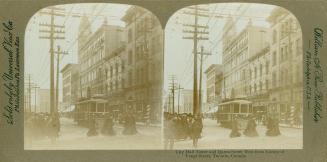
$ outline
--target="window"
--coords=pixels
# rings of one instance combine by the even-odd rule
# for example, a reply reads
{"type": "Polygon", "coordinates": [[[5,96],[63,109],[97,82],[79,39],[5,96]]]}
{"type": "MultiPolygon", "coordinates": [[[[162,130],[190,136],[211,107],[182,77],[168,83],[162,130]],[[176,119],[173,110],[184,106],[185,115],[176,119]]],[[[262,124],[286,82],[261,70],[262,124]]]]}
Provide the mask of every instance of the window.
{"type": "Polygon", "coordinates": [[[250,68],[249,73],[250,79],[252,79],[252,70],[250,68]]]}
{"type": "Polygon", "coordinates": [[[282,46],[281,51],[280,63],[281,62],[282,62],[284,58],[284,48],[282,46]]]}
{"type": "Polygon", "coordinates": [[[119,67],[118,63],[115,64],[116,76],[118,76],[119,67]]]}
{"type": "Polygon", "coordinates": [[[255,67],[255,78],[257,78],[257,67],[255,67]]]}
{"type": "Polygon", "coordinates": [[[273,32],[273,44],[275,44],[277,39],[277,33],[275,29],[273,32]]]}
{"type": "Polygon", "coordinates": [[[128,82],[129,86],[132,86],[132,72],[129,72],[128,77],[128,82]]]}
{"type": "Polygon", "coordinates": [[[128,53],[128,63],[131,64],[132,64],[133,60],[133,52],[130,50],[128,53]]]}
{"type": "Polygon", "coordinates": [[[281,87],[283,85],[284,77],[284,71],[282,70],[280,70],[280,78],[279,83],[281,87]]]}
{"type": "Polygon", "coordinates": [[[260,65],[260,76],[262,76],[262,72],[263,68],[262,70],[263,67],[261,63],[260,65]]]}
{"type": "Polygon", "coordinates": [[[265,71],[266,69],[266,74],[270,73],[269,72],[269,61],[266,61],[266,67],[265,71]]]}
{"type": "Polygon", "coordinates": [[[113,68],[114,67],[110,66],[110,75],[112,78],[113,74],[113,68]]]}
{"type": "Polygon", "coordinates": [[[274,87],[276,87],[276,72],[273,72],[272,78],[273,86],[274,87]]]}
{"type": "Polygon", "coordinates": [[[265,83],[265,89],[268,90],[268,80],[266,80],[265,83]]]}
{"type": "Polygon", "coordinates": [[[125,88],[125,82],[124,78],[122,78],[121,83],[122,88],[125,88]]]}
{"type": "Polygon", "coordinates": [[[121,72],[124,72],[125,67],[125,63],[123,59],[121,62],[121,72]]]}
{"type": "Polygon", "coordinates": [[[273,66],[275,66],[277,61],[277,55],[275,50],[273,53],[273,66]]]}
{"type": "Polygon", "coordinates": [[[128,43],[130,43],[132,41],[133,37],[133,31],[134,30],[130,29],[128,31],[128,43]]]}
{"type": "Polygon", "coordinates": [[[258,91],[257,90],[257,86],[258,85],[254,84],[254,92],[258,91]]]}

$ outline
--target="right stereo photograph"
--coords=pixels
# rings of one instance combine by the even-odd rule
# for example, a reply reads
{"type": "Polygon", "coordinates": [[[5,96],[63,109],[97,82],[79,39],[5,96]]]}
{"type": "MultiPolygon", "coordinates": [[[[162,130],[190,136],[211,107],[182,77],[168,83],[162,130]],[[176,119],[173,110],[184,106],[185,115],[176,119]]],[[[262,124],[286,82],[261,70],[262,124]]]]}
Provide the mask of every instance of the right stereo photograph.
{"type": "Polygon", "coordinates": [[[166,25],[165,32],[163,110],[163,149],[283,149],[303,149],[303,65],[302,34],[300,25],[294,15],[287,10],[277,6],[251,3],[218,3],[189,6],[175,12],[166,25]]]}

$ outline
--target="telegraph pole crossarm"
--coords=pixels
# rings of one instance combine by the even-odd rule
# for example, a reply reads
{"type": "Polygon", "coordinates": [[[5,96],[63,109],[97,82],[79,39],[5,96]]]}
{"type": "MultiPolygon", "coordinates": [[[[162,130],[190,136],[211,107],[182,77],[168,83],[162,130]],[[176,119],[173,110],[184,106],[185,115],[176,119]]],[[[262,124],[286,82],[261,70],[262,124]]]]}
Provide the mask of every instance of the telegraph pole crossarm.
{"type": "Polygon", "coordinates": [[[65,39],[65,37],[61,35],[66,33],[65,32],[64,30],[65,26],[55,24],[55,17],[62,17],[67,16],[64,14],[59,12],[65,11],[64,10],[66,9],[55,7],[48,7],[40,12],[41,15],[46,15],[50,16],[50,23],[39,23],[40,27],[43,27],[47,29],[40,29],[40,31],[38,32],[45,34],[45,36],[39,36],[40,39],[46,39],[50,40],[50,90],[50,113],[56,113],[55,110],[55,102],[54,77],[54,49],[54,41],[60,39],[65,39]]]}
{"type": "Polygon", "coordinates": [[[208,9],[202,8],[197,5],[189,7],[187,9],[192,11],[184,11],[184,14],[194,16],[194,24],[185,24],[182,26],[187,27],[193,29],[191,30],[184,29],[184,33],[188,34],[192,34],[192,36],[184,36],[183,39],[189,39],[193,40],[193,58],[194,64],[193,91],[193,114],[195,115],[200,113],[199,106],[198,85],[197,81],[198,81],[197,71],[198,67],[197,62],[197,56],[198,50],[197,52],[198,42],[200,40],[209,40],[208,36],[206,35],[210,32],[204,31],[208,29],[208,25],[200,25],[198,22],[199,17],[209,17],[209,15],[205,13],[206,11],[207,13],[208,9]]]}

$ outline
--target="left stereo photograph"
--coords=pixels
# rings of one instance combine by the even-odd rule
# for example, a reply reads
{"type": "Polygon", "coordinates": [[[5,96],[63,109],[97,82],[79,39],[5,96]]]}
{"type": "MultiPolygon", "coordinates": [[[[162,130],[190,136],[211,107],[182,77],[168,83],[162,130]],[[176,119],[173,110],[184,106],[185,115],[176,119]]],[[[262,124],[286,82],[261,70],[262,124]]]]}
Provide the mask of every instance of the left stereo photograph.
{"type": "Polygon", "coordinates": [[[27,26],[25,36],[24,77],[24,150],[141,150],[162,149],[162,114],[163,66],[163,30],[158,18],[148,10],[137,6],[114,4],[89,3],[87,4],[71,4],[47,7],[40,10],[32,16],[27,26]]]}

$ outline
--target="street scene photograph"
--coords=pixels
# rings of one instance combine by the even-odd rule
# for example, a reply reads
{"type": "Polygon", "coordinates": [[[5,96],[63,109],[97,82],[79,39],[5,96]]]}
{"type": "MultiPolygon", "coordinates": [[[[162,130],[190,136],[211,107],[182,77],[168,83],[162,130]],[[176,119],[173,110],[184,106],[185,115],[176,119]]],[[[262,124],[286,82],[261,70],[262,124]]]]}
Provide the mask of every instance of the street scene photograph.
{"type": "Polygon", "coordinates": [[[163,100],[163,148],[167,150],[177,149],[303,149],[303,69],[302,33],[300,25],[294,15],[284,8],[270,5],[251,3],[218,3],[189,6],[179,10],[171,16],[165,28],[164,77],[163,100]]]}
{"type": "Polygon", "coordinates": [[[86,3],[51,6],[42,9],[33,15],[27,25],[25,35],[24,78],[24,149],[31,150],[141,150],[162,149],[162,116],[163,72],[163,54],[164,32],[157,17],[147,10],[137,6],[117,4],[86,3]]]}

